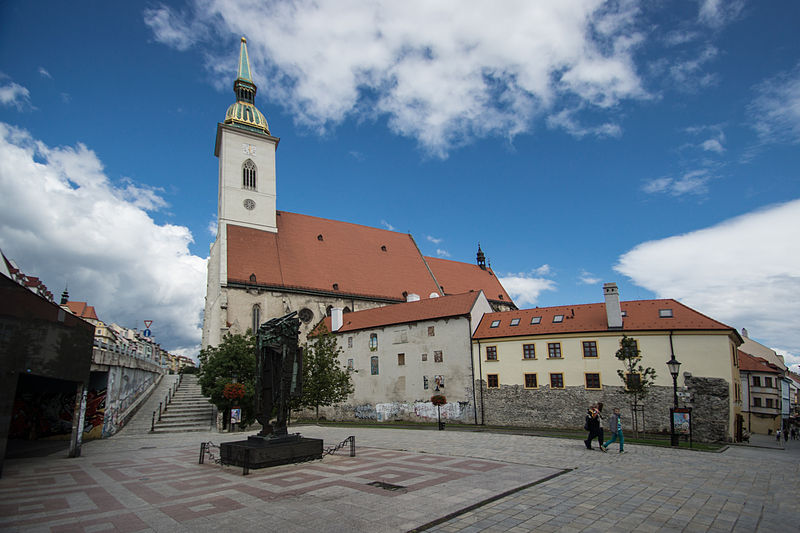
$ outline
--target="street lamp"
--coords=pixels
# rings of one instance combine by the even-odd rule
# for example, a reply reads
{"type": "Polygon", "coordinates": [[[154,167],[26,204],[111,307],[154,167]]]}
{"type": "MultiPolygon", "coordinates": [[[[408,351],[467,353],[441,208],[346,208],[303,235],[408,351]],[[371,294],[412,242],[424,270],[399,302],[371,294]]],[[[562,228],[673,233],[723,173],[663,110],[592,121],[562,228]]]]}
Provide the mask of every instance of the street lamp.
{"type": "Polygon", "coordinates": [[[671,446],[679,446],[678,436],[675,432],[674,421],[675,420],[674,413],[678,406],[677,383],[677,379],[681,363],[676,360],[674,353],[671,354],[671,359],[666,363],[673,380],[674,408],[671,413],[671,446]]]}

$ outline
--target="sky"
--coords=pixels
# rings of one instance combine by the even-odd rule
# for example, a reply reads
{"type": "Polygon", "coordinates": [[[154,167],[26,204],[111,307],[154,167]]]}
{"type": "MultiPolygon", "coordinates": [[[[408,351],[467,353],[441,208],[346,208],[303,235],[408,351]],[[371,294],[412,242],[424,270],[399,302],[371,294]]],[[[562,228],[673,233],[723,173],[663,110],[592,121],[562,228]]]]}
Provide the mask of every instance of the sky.
{"type": "Polygon", "coordinates": [[[27,274],[40,277],[56,295],[68,286],[71,299],[90,302],[102,320],[141,329],[149,319],[155,340],[168,350],[195,357],[199,349],[206,278],[205,263],[216,229],[218,163],[213,154],[216,128],[231,103],[241,36],[245,35],[257,90],[256,103],[280,142],[277,154],[277,205],[282,210],[411,233],[425,255],[474,262],[478,242],[519,308],[601,302],[603,282],[617,282],[623,300],[673,298],[735,328],[786,356],[787,364],[800,364],[800,151],[800,3],[795,1],[707,0],[659,1],[542,0],[492,3],[464,1],[315,1],[191,0],[184,2],[42,2],[0,2],[0,249],[27,274]]]}

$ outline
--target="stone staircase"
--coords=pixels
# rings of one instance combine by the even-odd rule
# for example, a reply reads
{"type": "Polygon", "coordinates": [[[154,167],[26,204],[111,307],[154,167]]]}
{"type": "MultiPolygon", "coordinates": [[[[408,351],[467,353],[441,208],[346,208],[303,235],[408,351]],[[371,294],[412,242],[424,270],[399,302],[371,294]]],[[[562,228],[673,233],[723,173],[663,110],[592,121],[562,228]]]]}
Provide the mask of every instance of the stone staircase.
{"type": "Polygon", "coordinates": [[[209,431],[214,425],[214,406],[202,395],[200,386],[195,375],[185,373],[180,384],[171,399],[166,411],[161,413],[161,420],[156,420],[153,433],[172,433],[198,431],[209,431]]]}

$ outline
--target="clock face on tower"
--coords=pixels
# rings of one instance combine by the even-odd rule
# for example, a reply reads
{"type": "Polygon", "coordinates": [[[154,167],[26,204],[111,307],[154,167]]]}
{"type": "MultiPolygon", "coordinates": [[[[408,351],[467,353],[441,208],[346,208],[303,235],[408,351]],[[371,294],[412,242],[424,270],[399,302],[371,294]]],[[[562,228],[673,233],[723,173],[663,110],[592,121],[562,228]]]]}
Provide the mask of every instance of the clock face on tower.
{"type": "Polygon", "coordinates": [[[254,200],[250,199],[245,199],[243,202],[243,206],[248,210],[252,210],[254,209],[256,204],[255,204],[254,200]]]}

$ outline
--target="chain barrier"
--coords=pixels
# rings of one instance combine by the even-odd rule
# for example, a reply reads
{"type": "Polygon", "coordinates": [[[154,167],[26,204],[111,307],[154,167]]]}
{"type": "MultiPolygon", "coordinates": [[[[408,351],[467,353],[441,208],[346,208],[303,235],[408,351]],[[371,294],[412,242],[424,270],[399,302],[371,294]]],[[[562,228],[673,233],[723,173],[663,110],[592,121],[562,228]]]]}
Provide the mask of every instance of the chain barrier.
{"type": "Polygon", "coordinates": [[[201,448],[200,453],[199,464],[204,464],[206,455],[208,455],[208,460],[216,464],[222,464],[221,455],[219,452],[219,445],[215,445],[210,441],[201,443],[201,448]],[[214,448],[218,451],[215,455],[214,448]]]}
{"type": "MultiPolygon", "coordinates": [[[[204,464],[207,456],[210,462],[224,466],[221,455],[220,446],[209,441],[201,443],[199,460],[199,464],[204,464]]],[[[322,458],[327,455],[331,455],[340,450],[349,444],[350,446],[350,457],[355,457],[355,436],[350,436],[335,446],[330,447],[323,451],[322,458]]],[[[295,464],[317,460],[311,457],[291,461],[295,464]]],[[[243,475],[249,474],[249,461],[246,454],[243,475]]]]}

